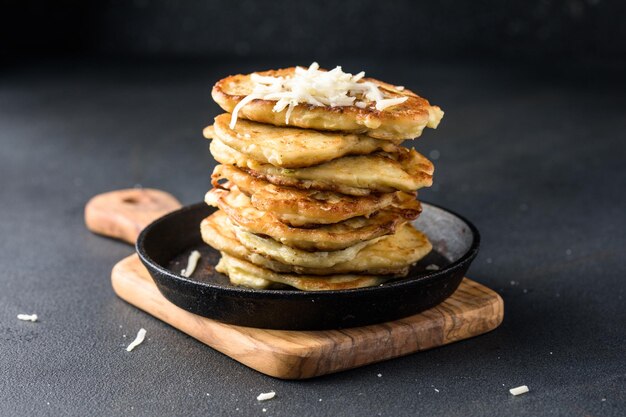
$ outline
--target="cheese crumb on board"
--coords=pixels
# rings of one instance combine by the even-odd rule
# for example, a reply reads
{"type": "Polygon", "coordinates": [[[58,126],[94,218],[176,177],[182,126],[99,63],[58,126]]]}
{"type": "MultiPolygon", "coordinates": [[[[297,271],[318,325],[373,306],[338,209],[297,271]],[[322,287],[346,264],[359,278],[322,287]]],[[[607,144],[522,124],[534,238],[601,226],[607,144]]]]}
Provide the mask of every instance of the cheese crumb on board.
{"type": "Polygon", "coordinates": [[[511,394],[515,396],[523,394],[529,392],[529,390],[528,386],[524,385],[523,385],[509,390],[511,394]]]}
{"type": "Polygon", "coordinates": [[[18,314],[17,317],[19,320],[26,321],[36,322],[38,319],[38,318],[37,314],[30,314],[32,315],[26,314],[18,314]]]}
{"type": "MultiPolygon", "coordinates": [[[[340,65],[329,71],[320,71],[318,62],[313,62],[308,68],[296,67],[294,75],[290,77],[280,77],[264,76],[254,73],[250,77],[254,85],[253,91],[236,105],[233,109],[229,128],[234,129],[237,121],[238,113],[245,105],[257,99],[276,101],[272,111],[281,113],[286,107],[285,122],[288,126],[291,114],[295,106],[302,103],[318,106],[341,107],[354,105],[359,108],[365,108],[367,105],[366,101],[375,103],[375,108],[379,111],[402,103],[409,98],[405,96],[385,99],[383,94],[375,83],[361,80],[366,74],[362,71],[355,75],[343,72],[340,65]]],[[[403,87],[397,90],[403,91],[403,87]]]]}
{"type": "Polygon", "coordinates": [[[191,276],[195,270],[197,265],[198,261],[201,257],[200,253],[196,250],[193,250],[189,256],[186,268],[184,268],[181,272],[182,276],[187,278],[191,276]]]}
{"type": "Polygon", "coordinates": [[[260,401],[266,401],[274,398],[276,394],[274,391],[273,391],[266,393],[262,393],[257,396],[257,400],[260,401]]]}
{"type": "Polygon", "coordinates": [[[129,352],[133,350],[133,349],[144,341],[146,333],[146,331],[144,328],[140,328],[136,337],[134,341],[130,343],[126,349],[129,352]]]}

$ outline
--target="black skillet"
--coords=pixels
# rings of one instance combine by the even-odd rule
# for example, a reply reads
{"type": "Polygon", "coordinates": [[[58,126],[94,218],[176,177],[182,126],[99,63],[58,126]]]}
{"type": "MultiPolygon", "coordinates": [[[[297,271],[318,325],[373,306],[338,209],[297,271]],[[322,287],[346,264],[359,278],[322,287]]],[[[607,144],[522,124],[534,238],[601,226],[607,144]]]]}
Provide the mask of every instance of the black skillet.
{"type": "Polygon", "coordinates": [[[409,276],[376,287],[348,290],[309,292],[294,290],[254,290],[230,285],[227,277],[214,270],[220,254],[201,241],[199,222],[216,210],[202,202],[178,210],[159,218],[143,229],[136,241],[136,251],[163,295],[174,304],[193,313],[227,323],[250,327],[295,330],[314,330],[346,328],[390,321],[415,314],[441,303],[456,290],[478,252],[480,236],[476,227],[459,215],[434,205],[422,203],[423,212],[414,224],[430,238],[434,248],[433,252],[410,269],[409,276]],[[180,275],[192,250],[199,250],[202,255],[197,268],[189,279],[180,275]]]}

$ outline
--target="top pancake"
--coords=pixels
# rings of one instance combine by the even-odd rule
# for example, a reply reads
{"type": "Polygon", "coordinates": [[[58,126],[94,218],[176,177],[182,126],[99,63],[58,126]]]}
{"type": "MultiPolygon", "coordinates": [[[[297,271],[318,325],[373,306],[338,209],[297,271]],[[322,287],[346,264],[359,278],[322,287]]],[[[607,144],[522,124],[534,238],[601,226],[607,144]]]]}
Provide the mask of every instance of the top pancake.
{"type": "MultiPolygon", "coordinates": [[[[355,106],[316,106],[308,104],[300,104],[294,107],[289,119],[289,125],[307,129],[361,133],[374,138],[389,140],[401,140],[419,137],[425,127],[436,128],[443,116],[443,111],[437,106],[430,105],[429,101],[406,89],[399,89],[392,85],[370,78],[365,78],[361,81],[368,81],[377,85],[385,99],[407,97],[406,102],[378,111],[372,101],[363,108],[355,106]]],[[[212,97],[224,111],[232,113],[236,105],[253,91],[255,85],[251,78],[251,74],[239,74],[224,78],[216,83],[212,90],[212,97]]],[[[280,126],[286,126],[286,109],[279,112],[272,111],[276,101],[260,99],[256,99],[242,107],[238,114],[239,118],[280,126]]],[[[266,71],[256,73],[262,76],[279,77],[292,77],[295,71],[295,67],[266,71]]]]}
{"type": "Polygon", "coordinates": [[[325,132],[289,127],[280,127],[244,120],[239,120],[233,130],[229,126],[231,114],[223,114],[216,117],[214,125],[205,128],[203,133],[206,138],[216,138],[232,148],[258,161],[285,168],[297,168],[317,165],[347,155],[363,155],[378,151],[390,152],[396,152],[399,146],[399,141],[390,141],[375,139],[367,136],[348,133],[334,132],[325,132]]]}

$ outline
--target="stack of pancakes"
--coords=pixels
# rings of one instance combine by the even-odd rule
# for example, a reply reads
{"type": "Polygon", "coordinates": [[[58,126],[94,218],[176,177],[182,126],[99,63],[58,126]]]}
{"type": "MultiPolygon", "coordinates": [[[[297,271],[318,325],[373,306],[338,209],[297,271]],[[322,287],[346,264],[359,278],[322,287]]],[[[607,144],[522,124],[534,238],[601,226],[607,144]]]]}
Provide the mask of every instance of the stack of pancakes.
{"type": "MultiPolygon", "coordinates": [[[[221,253],[222,257],[215,269],[227,275],[233,284],[258,289],[289,287],[307,291],[357,288],[378,285],[390,279],[406,276],[411,266],[430,252],[432,247],[425,235],[415,229],[411,223],[422,211],[416,198],[418,188],[431,186],[434,168],[431,162],[414,150],[400,146],[403,140],[419,136],[425,127],[436,127],[444,112],[408,90],[370,79],[382,90],[386,99],[407,97],[403,103],[378,111],[374,103],[337,107],[303,104],[276,112],[274,100],[256,99],[236,108],[238,104],[254,91],[251,75],[236,75],[221,80],[213,88],[212,97],[227,113],[217,116],[213,125],[204,129],[204,136],[211,140],[210,151],[219,164],[212,174],[213,189],[206,194],[205,202],[220,209],[202,221],[201,228],[203,240],[221,253]]],[[[264,77],[291,77],[294,68],[256,73],[264,77]]]]}

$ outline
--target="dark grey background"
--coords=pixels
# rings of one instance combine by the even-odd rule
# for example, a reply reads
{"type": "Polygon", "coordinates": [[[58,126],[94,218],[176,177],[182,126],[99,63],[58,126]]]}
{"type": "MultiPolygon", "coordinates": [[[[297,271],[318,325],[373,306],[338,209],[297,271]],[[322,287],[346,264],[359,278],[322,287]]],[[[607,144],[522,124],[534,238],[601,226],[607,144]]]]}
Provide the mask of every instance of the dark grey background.
{"type": "Polygon", "coordinates": [[[485,59],[530,60],[540,65],[545,60],[608,60],[626,58],[626,3],[616,0],[538,0],[516,1],[485,0],[467,1],[444,0],[432,1],[392,0],[387,1],[333,0],[309,1],[236,1],[224,0],[202,1],[141,0],[59,1],[4,0],[0,21],[1,49],[3,57],[33,58],[31,54],[53,56],[62,55],[83,56],[175,58],[188,57],[288,57],[309,60],[367,56],[383,60],[395,57],[453,60],[459,58],[476,60],[485,59]]]}
{"type": "Polygon", "coordinates": [[[40,2],[6,2],[0,15],[4,64],[0,71],[0,416],[85,415],[397,416],[404,415],[481,416],[485,415],[618,416],[626,415],[626,310],[624,303],[626,228],[626,137],[626,84],[624,80],[622,7],[608,2],[483,2],[422,4],[394,3],[395,9],[376,3],[256,4],[200,2],[61,2],[65,9],[40,2]],[[200,201],[208,188],[212,161],[200,131],[219,112],[209,95],[213,82],[231,73],[308,63],[313,59],[407,86],[441,106],[447,113],[439,129],[427,131],[414,145],[436,162],[435,186],[420,193],[422,198],[462,213],[480,227],[484,245],[468,275],[498,291],[505,301],[506,317],[500,329],[481,337],[399,359],[309,381],[287,382],[262,376],[115,298],[108,279],[113,265],[133,251],[128,245],[90,234],[83,226],[83,206],[95,193],[140,185],[168,190],[186,204],[200,201]],[[123,350],[141,326],[148,330],[147,341],[130,354],[123,350]],[[39,323],[18,322],[15,314],[35,312],[41,317],[39,323]],[[507,389],[526,383],[532,392],[513,398],[507,389]],[[278,393],[273,401],[258,404],[256,395],[273,389],[278,393]],[[357,21],[374,19],[378,29],[366,28],[357,21]],[[337,23],[347,23],[346,36],[337,36],[337,23]]]}

